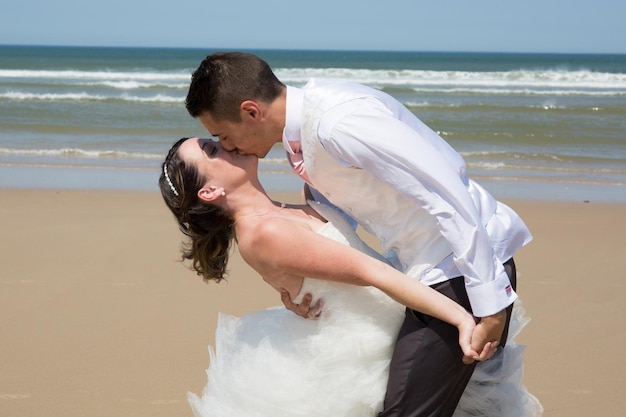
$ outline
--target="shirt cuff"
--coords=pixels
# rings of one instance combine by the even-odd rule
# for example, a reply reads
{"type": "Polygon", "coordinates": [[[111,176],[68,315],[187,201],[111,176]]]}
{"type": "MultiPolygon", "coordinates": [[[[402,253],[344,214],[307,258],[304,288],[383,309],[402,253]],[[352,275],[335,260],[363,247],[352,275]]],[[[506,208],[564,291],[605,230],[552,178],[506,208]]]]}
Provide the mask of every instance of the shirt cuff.
{"type": "Polygon", "coordinates": [[[518,297],[516,293],[513,289],[508,276],[505,274],[492,281],[478,286],[466,287],[471,306],[473,311],[473,315],[477,317],[486,317],[497,313],[503,310],[514,302],[518,297]]]}

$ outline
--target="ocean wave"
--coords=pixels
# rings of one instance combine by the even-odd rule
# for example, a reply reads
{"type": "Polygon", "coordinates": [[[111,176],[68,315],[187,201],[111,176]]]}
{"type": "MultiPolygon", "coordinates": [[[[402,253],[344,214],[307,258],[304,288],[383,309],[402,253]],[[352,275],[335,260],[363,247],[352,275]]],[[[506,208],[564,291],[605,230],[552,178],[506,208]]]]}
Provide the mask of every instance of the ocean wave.
{"type": "Polygon", "coordinates": [[[469,152],[465,151],[461,153],[469,169],[477,169],[490,171],[511,172],[515,171],[541,173],[546,175],[550,173],[572,175],[580,174],[585,175],[601,175],[623,177],[626,181],[626,155],[596,156],[582,155],[572,155],[553,153],[497,151],[477,151],[469,152]]]}
{"type": "Polygon", "coordinates": [[[96,71],[64,70],[40,70],[18,69],[0,69],[0,78],[38,79],[51,80],[84,80],[88,79],[95,80],[165,80],[186,82],[190,82],[191,76],[189,72],[179,71],[170,72],[128,71],[108,71],[104,70],[96,71]]]}
{"type": "MultiPolygon", "coordinates": [[[[461,109],[465,112],[470,112],[474,111],[478,112],[501,111],[505,108],[508,113],[542,110],[548,112],[566,112],[570,114],[577,112],[589,113],[587,112],[601,113],[605,115],[626,115],[626,108],[619,106],[597,106],[591,105],[587,102],[582,103],[570,102],[557,104],[554,98],[547,97],[538,104],[512,100],[502,104],[498,105],[487,103],[475,102],[470,104],[453,101],[443,102],[436,100],[429,101],[425,100],[419,102],[409,100],[402,102],[406,107],[418,111],[425,108],[432,110],[442,110],[440,111],[461,109]]],[[[441,131],[437,131],[441,136],[446,136],[452,133],[441,131]]],[[[497,135],[511,136],[511,134],[505,133],[493,133],[497,135]]]]}
{"type": "Polygon", "coordinates": [[[508,171],[518,171],[522,172],[527,171],[548,173],[585,174],[596,174],[622,176],[626,174],[626,169],[612,168],[594,168],[582,166],[546,165],[532,164],[527,165],[506,163],[506,162],[483,162],[471,162],[467,163],[468,169],[496,170],[505,172],[508,171]]]}
{"type": "Polygon", "coordinates": [[[74,163],[61,163],[57,162],[53,163],[43,163],[21,162],[6,162],[0,161],[0,167],[9,167],[32,168],[49,168],[82,169],[119,171],[117,170],[139,171],[157,171],[160,169],[156,166],[131,166],[109,165],[86,164],[74,163]]]}
{"type": "Polygon", "coordinates": [[[622,90],[616,89],[605,90],[577,89],[545,89],[517,88],[514,86],[509,86],[512,88],[473,88],[468,86],[464,87],[457,86],[453,87],[446,87],[430,88],[418,87],[410,89],[416,93],[445,94],[464,94],[487,95],[501,95],[506,96],[513,95],[536,96],[596,96],[601,97],[626,96],[626,89],[622,90]]]}
{"type": "Polygon", "coordinates": [[[189,89],[189,83],[176,83],[154,82],[148,82],[132,80],[121,80],[119,81],[106,81],[94,82],[76,83],[80,86],[91,87],[103,86],[112,88],[125,90],[140,89],[167,88],[166,89],[189,89]]]}
{"type": "MultiPolygon", "coordinates": [[[[168,103],[183,104],[185,99],[185,94],[172,92],[172,94],[160,93],[152,95],[140,95],[124,93],[118,94],[101,94],[84,91],[56,93],[45,92],[37,93],[29,91],[13,91],[0,92],[0,99],[23,101],[97,101],[101,102],[112,101],[147,103],[168,103]]],[[[454,93],[465,94],[500,95],[504,96],[521,95],[544,97],[561,96],[586,96],[609,97],[626,96],[626,91],[620,92],[606,92],[574,91],[549,91],[496,90],[430,89],[413,89],[416,93],[421,94],[425,93],[434,94],[450,94],[454,93]]],[[[418,101],[406,100],[402,103],[409,108],[461,108],[476,107],[487,110],[491,105],[476,103],[469,107],[466,103],[460,103],[451,101],[444,104],[426,100],[418,101]]],[[[531,104],[527,106],[509,105],[508,108],[540,108],[544,110],[563,110],[577,108],[571,104],[558,106],[551,102],[539,104],[531,104]]],[[[601,107],[593,107],[587,110],[600,111],[601,107]]],[[[124,90],[132,89],[121,86],[115,87],[124,90]]]]}
{"type": "Polygon", "coordinates": [[[506,92],[512,87],[533,91],[547,89],[573,89],[584,92],[588,89],[595,90],[626,91],[626,74],[620,73],[607,73],[588,71],[543,70],[533,71],[528,70],[518,71],[480,72],[454,71],[394,70],[379,70],[328,68],[321,69],[313,68],[284,68],[276,71],[279,78],[286,83],[305,83],[310,77],[326,77],[352,80],[359,83],[378,86],[379,88],[399,86],[418,89],[427,87],[471,89],[488,88],[507,87],[501,91],[506,92]]]}
{"type": "MultiPolygon", "coordinates": [[[[561,155],[546,153],[515,153],[504,151],[473,151],[475,152],[460,152],[466,162],[468,169],[495,170],[503,172],[512,171],[533,171],[588,174],[601,174],[626,176],[626,160],[618,159],[561,155]]],[[[162,160],[164,153],[156,152],[137,152],[118,150],[90,150],[78,148],[36,149],[0,148],[0,156],[25,157],[79,158],[92,159],[111,159],[162,160]]],[[[268,157],[259,160],[260,167],[266,172],[270,170],[278,172],[290,172],[286,157],[268,157]]]]}
{"type": "MultiPolygon", "coordinates": [[[[480,72],[458,71],[360,69],[338,68],[278,68],[275,73],[285,83],[291,85],[302,85],[313,77],[346,79],[383,89],[406,89],[418,92],[498,94],[512,94],[599,95],[626,95],[626,74],[589,71],[545,70],[491,71],[480,72]]],[[[165,72],[151,71],[106,71],[52,70],[0,69],[0,80],[7,84],[14,80],[21,82],[25,80],[36,83],[48,83],[53,82],[57,85],[78,86],[87,84],[104,85],[114,88],[128,89],[160,87],[179,89],[186,88],[190,81],[190,72],[181,70],[165,72]]]]}
{"type": "Polygon", "coordinates": [[[65,93],[35,93],[27,92],[9,91],[4,93],[0,93],[0,99],[20,100],[23,101],[31,100],[52,101],[113,101],[136,102],[179,103],[184,103],[184,96],[171,96],[163,94],[158,94],[151,96],[138,96],[125,94],[114,96],[98,94],[94,94],[85,92],[65,93]]]}
{"type": "Polygon", "coordinates": [[[109,158],[132,159],[162,159],[164,155],[153,153],[143,153],[113,150],[88,150],[77,148],[45,149],[26,149],[4,148],[0,148],[0,155],[23,156],[67,157],[82,158],[109,158]]]}
{"type": "MultiPolygon", "coordinates": [[[[571,173],[582,173],[575,170],[568,170],[569,175],[558,176],[550,175],[550,171],[544,172],[537,172],[536,167],[531,172],[523,169],[511,170],[496,169],[492,170],[480,170],[470,175],[473,180],[480,181],[504,181],[549,183],[560,184],[626,187],[626,181],[621,177],[616,178],[604,175],[593,175],[594,173],[584,172],[580,175],[571,175],[571,173]]],[[[159,168],[157,164],[147,166],[131,165],[124,165],[97,163],[86,164],[75,161],[48,161],[44,162],[22,161],[9,162],[0,160],[0,167],[39,168],[89,169],[117,171],[121,170],[134,171],[153,171],[157,174],[159,168]]],[[[259,176],[275,175],[287,178],[298,178],[288,170],[278,169],[271,167],[259,170],[259,176]]]]}
{"type": "Polygon", "coordinates": [[[598,186],[621,187],[626,187],[626,182],[602,179],[570,178],[540,177],[516,176],[479,175],[476,175],[471,178],[478,181],[500,181],[507,182],[511,181],[518,182],[525,182],[547,184],[558,184],[577,185],[598,186]]]}
{"type": "MultiPolygon", "coordinates": [[[[0,156],[6,155],[6,156],[59,157],[88,158],[106,158],[135,159],[160,160],[164,158],[165,153],[135,152],[116,150],[89,150],[78,148],[41,149],[0,148],[0,156]]],[[[258,161],[260,165],[276,166],[281,165],[289,167],[286,157],[267,157],[258,161]]]]}

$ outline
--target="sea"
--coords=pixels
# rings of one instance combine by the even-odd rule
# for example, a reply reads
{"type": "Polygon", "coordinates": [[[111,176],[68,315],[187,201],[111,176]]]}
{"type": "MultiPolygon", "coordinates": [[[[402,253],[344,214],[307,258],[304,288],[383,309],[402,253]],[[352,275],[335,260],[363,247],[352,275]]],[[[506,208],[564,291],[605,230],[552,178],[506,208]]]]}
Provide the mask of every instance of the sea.
{"type": "MultiPolygon", "coordinates": [[[[300,87],[313,77],[347,79],[378,88],[394,96],[454,147],[466,159],[469,175],[500,199],[626,203],[626,55],[345,51],[297,50],[249,50],[267,61],[284,84],[300,87]]],[[[182,136],[209,136],[199,122],[188,115],[183,105],[192,73],[205,56],[219,49],[20,46],[0,46],[0,188],[114,189],[123,190],[156,191],[160,164],[172,143],[182,136]]],[[[260,179],[267,191],[298,191],[302,186],[301,180],[291,173],[283,150],[277,144],[259,166],[260,179]]]]}

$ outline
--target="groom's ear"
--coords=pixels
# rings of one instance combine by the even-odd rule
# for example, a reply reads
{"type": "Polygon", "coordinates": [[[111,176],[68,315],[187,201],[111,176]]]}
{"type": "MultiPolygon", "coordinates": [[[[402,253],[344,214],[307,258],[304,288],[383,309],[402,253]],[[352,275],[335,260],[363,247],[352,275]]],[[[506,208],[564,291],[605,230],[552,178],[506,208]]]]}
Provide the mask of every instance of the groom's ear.
{"type": "Polygon", "coordinates": [[[254,119],[258,118],[262,114],[262,110],[259,105],[255,101],[251,100],[247,100],[242,102],[240,106],[240,110],[242,118],[248,117],[254,119]]]}
{"type": "Polygon", "coordinates": [[[221,197],[224,190],[220,187],[206,186],[199,190],[197,194],[199,199],[206,202],[212,202],[216,200],[221,197]]]}

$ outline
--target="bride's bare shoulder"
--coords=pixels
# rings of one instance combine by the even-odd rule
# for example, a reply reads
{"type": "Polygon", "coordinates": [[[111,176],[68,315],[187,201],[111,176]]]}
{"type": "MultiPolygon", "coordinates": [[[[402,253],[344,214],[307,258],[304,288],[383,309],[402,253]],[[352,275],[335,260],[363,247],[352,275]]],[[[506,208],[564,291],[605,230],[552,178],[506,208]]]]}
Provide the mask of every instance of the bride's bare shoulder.
{"type": "Polygon", "coordinates": [[[311,230],[309,226],[302,222],[287,218],[277,216],[263,219],[249,219],[240,223],[236,230],[237,243],[239,250],[243,257],[251,259],[259,257],[272,257],[274,250],[287,247],[296,243],[296,240],[301,239],[303,235],[311,230]]]}

